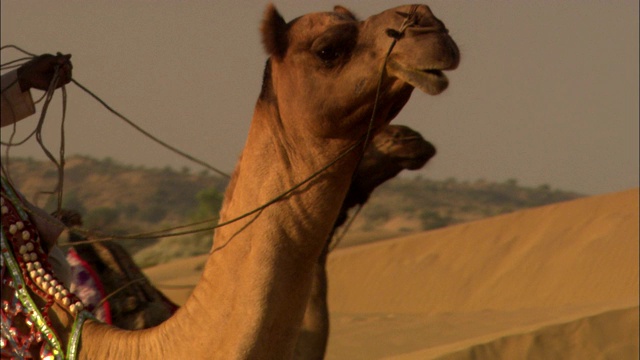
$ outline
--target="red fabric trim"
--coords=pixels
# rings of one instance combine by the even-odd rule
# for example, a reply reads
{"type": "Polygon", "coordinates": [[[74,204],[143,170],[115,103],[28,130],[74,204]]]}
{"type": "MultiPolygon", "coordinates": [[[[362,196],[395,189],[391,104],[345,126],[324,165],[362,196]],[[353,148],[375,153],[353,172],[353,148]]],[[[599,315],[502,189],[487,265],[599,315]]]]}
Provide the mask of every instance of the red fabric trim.
{"type": "MultiPolygon", "coordinates": [[[[81,265],[89,274],[96,285],[99,292],[103,299],[105,299],[107,295],[104,289],[102,282],[93,269],[85,260],[81,258],[77,252],[72,248],[68,249],[68,254],[78,261],[81,265]]],[[[103,307],[105,315],[105,323],[112,325],[112,319],[110,305],[109,300],[105,300],[101,306],[103,307]]]]}

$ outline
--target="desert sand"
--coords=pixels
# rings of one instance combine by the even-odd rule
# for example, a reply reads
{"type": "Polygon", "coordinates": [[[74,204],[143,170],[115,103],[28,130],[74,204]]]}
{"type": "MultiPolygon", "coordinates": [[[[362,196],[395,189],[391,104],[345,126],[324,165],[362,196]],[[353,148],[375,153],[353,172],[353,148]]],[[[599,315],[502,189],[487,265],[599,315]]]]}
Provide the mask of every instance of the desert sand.
{"type": "MultiPolygon", "coordinates": [[[[591,197],[518,212],[414,235],[336,250],[329,257],[329,299],[331,314],[331,333],[327,359],[637,359],[639,351],[639,245],[639,189],[623,192],[591,197]]],[[[145,269],[146,274],[173,300],[182,304],[199,278],[206,255],[145,269]]]]}

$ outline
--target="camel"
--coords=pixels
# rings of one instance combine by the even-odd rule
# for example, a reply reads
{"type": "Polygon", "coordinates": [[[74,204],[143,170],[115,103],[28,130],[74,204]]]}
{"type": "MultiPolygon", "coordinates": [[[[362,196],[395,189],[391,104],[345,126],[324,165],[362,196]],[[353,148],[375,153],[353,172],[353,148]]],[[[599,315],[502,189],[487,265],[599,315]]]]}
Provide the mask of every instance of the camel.
{"type": "MultiPolygon", "coordinates": [[[[133,330],[149,328],[159,324],[167,319],[177,310],[178,306],[172,302],[160,291],[153,286],[123,247],[112,241],[84,244],[74,244],[86,239],[71,232],[68,237],[73,248],[66,257],[71,261],[75,255],[90,268],[91,273],[95,274],[103,290],[102,298],[108,297],[108,301],[103,301],[103,306],[108,305],[109,319],[98,318],[119,328],[133,330]]],[[[334,231],[346,220],[348,211],[355,206],[364,204],[373,190],[382,183],[394,177],[401,171],[405,169],[415,170],[421,168],[436,152],[435,146],[423,139],[420,134],[405,126],[397,125],[389,125],[376,135],[367,147],[356,171],[334,227],[334,231]]],[[[320,301],[323,317],[327,319],[324,323],[328,324],[328,313],[326,309],[326,298],[319,297],[316,288],[321,275],[325,274],[324,270],[325,262],[320,262],[316,267],[321,266],[322,271],[316,271],[310,304],[320,301]]],[[[83,225],[80,214],[72,210],[63,209],[60,213],[53,214],[69,228],[83,225]]],[[[303,326],[302,334],[309,333],[328,333],[328,327],[323,331],[311,331],[311,326],[307,326],[310,310],[308,305],[303,326]]],[[[101,301],[86,301],[82,294],[78,294],[85,305],[96,314],[96,310],[91,306],[101,301]]],[[[75,292],[80,284],[72,284],[70,290],[75,292]]],[[[320,259],[326,260],[326,249],[320,259]]],[[[78,283],[78,276],[74,276],[74,283],[78,283]]],[[[302,347],[311,350],[311,345],[302,347]]],[[[92,289],[94,293],[98,290],[92,289]]]]}
{"type": "Polygon", "coordinates": [[[155,326],[166,320],[177,310],[178,306],[169,300],[164,294],[154,287],[133,260],[127,251],[117,243],[110,241],[95,243],[74,245],[75,252],[92,267],[99,277],[104,288],[104,294],[108,301],[110,312],[111,324],[119,328],[132,330],[143,329],[155,326]]]}
{"type": "Polygon", "coordinates": [[[417,132],[408,127],[399,125],[389,125],[376,135],[368,146],[360,163],[357,168],[331,234],[314,268],[314,275],[311,293],[304,316],[302,326],[295,353],[295,359],[324,359],[329,333],[329,315],[327,299],[328,283],[326,268],[327,257],[331,248],[333,236],[338,228],[342,226],[347,219],[349,210],[356,206],[361,206],[365,204],[375,188],[399,174],[403,169],[416,170],[422,168],[436,153],[436,148],[417,132]]]}
{"type": "Polygon", "coordinates": [[[417,170],[423,167],[436,153],[436,148],[422,137],[419,133],[406,126],[398,125],[389,125],[378,134],[367,148],[354,176],[333,229],[342,226],[347,219],[348,211],[354,207],[364,205],[368,200],[373,190],[385,182],[393,178],[403,170],[417,170]]]}
{"type": "MultiPolygon", "coordinates": [[[[177,310],[178,306],[169,300],[164,294],[154,287],[133,260],[127,251],[114,241],[105,241],[93,243],[77,243],[87,239],[75,233],[69,232],[69,243],[74,247],[68,250],[67,257],[68,262],[75,265],[72,268],[73,279],[70,290],[79,296],[88,310],[92,311],[98,318],[119,328],[133,330],[149,328],[157,325],[166,320],[177,310]],[[96,313],[101,310],[104,315],[100,317],[96,313]],[[94,284],[90,283],[84,279],[93,280],[94,284]]],[[[69,228],[83,226],[81,215],[75,211],[67,209],[52,214],[61,220],[69,228]]]]}
{"type": "MultiPolygon", "coordinates": [[[[435,96],[446,89],[449,81],[442,71],[455,69],[459,63],[459,50],[444,25],[425,5],[395,7],[361,21],[345,8],[337,7],[330,12],[308,14],[287,23],[273,6],[268,5],[261,28],[264,46],[269,56],[265,69],[262,91],[256,104],[246,143],[227,190],[220,216],[221,227],[216,229],[212,248],[200,280],[187,301],[170,319],[153,328],[134,331],[118,329],[90,319],[82,326],[78,355],[79,359],[286,359],[292,357],[311,287],[314,267],[326,244],[362,153],[362,141],[370,128],[375,133],[397,116],[416,88],[435,96]]],[[[56,301],[50,308],[51,326],[65,345],[72,334],[73,313],[56,301]]]]}

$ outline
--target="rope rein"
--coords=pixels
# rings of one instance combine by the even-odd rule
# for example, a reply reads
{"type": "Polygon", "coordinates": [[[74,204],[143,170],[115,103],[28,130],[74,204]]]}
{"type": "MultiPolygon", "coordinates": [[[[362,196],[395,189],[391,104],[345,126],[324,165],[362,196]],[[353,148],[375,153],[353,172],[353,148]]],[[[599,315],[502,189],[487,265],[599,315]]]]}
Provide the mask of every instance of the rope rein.
{"type": "Polygon", "coordinates": [[[356,209],[352,216],[350,217],[348,221],[344,226],[340,234],[329,239],[330,241],[329,245],[328,252],[335,250],[346,235],[350,229],[353,223],[359,214],[363,206],[364,205],[359,205],[356,209]]]}
{"type": "MultiPolygon", "coordinates": [[[[362,161],[366,148],[369,144],[380,99],[382,86],[389,56],[396,44],[403,36],[406,29],[415,24],[415,13],[418,7],[414,4],[408,14],[399,14],[405,17],[399,30],[387,29],[387,35],[393,39],[386,54],[381,68],[371,115],[365,135],[341,153],[333,160],[291,188],[264,204],[246,213],[225,222],[194,229],[194,227],[217,222],[219,216],[201,221],[156,231],[135,235],[115,236],[107,234],[100,234],[102,237],[76,242],[78,244],[120,239],[137,239],[149,237],[170,237],[209,231],[235,222],[255,214],[259,216],[261,211],[279,201],[284,199],[298,189],[322,174],[362,144],[362,149],[355,170],[362,161]]],[[[58,171],[58,181],[56,187],[51,193],[57,192],[57,209],[59,214],[62,206],[65,158],[65,124],[67,100],[66,88],[62,85],[62,118],[60,128],[60,139],[59,160],[54,157],[44,144],[42,137],[42,129],[47,111],[60,77],[58,64],[55,69],[53,78],[46,93],[36,103],[44,100],[38,124],[35,130],[28,135],[25,139],[17,143],[12,143],[16,132],[16,124],[12,123],[12,132],[8,143],[1,142],[3,146],[7,146],[6,155],[7,167],[3,162],[0,166],[9,183],[11,183],[9,171],[9,148],[26,143],[35,134],[38,143],[47,156],[55,165],[58,171]]],[[[150,139],[173,152],[226,178],[231,176],[204,162],[182,151],[157,138],[114,109],[103,100],[75,79],[70,79],[74,84],[88,94],[116,116],[150,139]]],[[[35,56],[14,45],[7,45],[0,49],[13,48],[30,56],[17,59],[1,65],[2,70],[12,69],[18,67],[35,56]]],[[[328,239],[329,252],[335,249],[346,234],[362,207],[360,206],[349,220],[341,233],[331,245],[331,238],[328,239]]],[[[69,343],[68,354],[69,358],[75,358],[76,345],[79,340],[80,324],[74,322],[72,336],[69,343]]],[[[126,283],[103,298],[94,309],[98,309],[100,305],[126,288],[145,279],[137,278],[126,283]]],[[[52,221],[32,211],[23,204],[20,204],[23,210],[48,222],[52,221]]],[[[66,230],[88,235],[90,231],[76,227],[70,228],[65,225],[66,230]]],[[[81,325],[84,320],[85,313],[81,313],[79,320],[81,325]]],[[[3,92],[15,84],[17,80],[0,91],[3,92]]]]}
{"type": "Polygon", "coordinates": [[[61,87],[63,96],[62,97],[62,109],[61,132],[61,140],[59,153],[61,158],[57,160],[44,144],[42,137],[42,129],[48,108],[53,96],[55,90],[60,78],[59,69],[59,64],[55,69],[53,78],[46,93],[45,101],[43,105],[40,117],[35,132],[36,140],[46,155],[57,168],[58,172],[58,181],[53,191],[44,193],[57,193],[57,210],[60,211],[62,205],[62,201],[64,177],[64,166],[65,162],[64,157],[65,141],[64,130],[64,126],[66,114],[66,100],[67,102],[66,90],[64,86],[61,87]]]}
{"type": "Polygon", "coordinates": [[[142,128],[107,104],[107,103],[98,96],[76,80],[71,78],[71,82],[72,82],[81,89],[92,97],[112,113],[142,134],[152,140],[164,147],[177,154],[222,176],[226,178],[230,178],[230,175],[212,166],[205,162],[190,155],[185,152],[178,149],[161,140],[142,128]]]}
{"type": "MultiPolygon", "coordinates": [[[[49,105],[52,99],[60,77],[59,71],[60,65],[56,65],[54,69],[54,73],[48,88],[43,96],[38,101],[45,99],[36,129],[23,140],[17,143],[13,143],[13,138],[16,132],[16,122],[13,123],[9,143],[1,143],[7,147],[6,152],[6,158],[7,164],[2,164],[2,171],[5,175],[9,183],[14,186],[9,172],[10,168],[8,163],[10,162],[9,151],[11,147],[23,144],[35,134],[38,143],[47,156],[54,164],[58,171],[58,181],[54,190],[45,193],[53,194],[57,192],[57,209],[60,210],[62,204],[62,200],[64,177],[64,138],[64,126],[66,115],[66,107],[67,101],[66,90],[64,86],[61,87],[62,91],[62,109],[60,155],[59,161],[56,159],[43,142],[42,135],[42,129],[49,105]]],[[[2,49],[12,47],[28,54],[27,52],[13,45],[3,46],[2,49]]],[[[9,64],[15,63],[16,61],[27,60],[32,58],[23,58],[9,62],[9,64]]],[[[6,88],[3,91],[16,84],[17,79],[6,88]]],[[[6,68],[6,64],[2,64],[2,69],[6,68]]],[[[15,66],[22,66],[21,63],[15,66]]]]}
{"type": "Polygon", "coordinates": [[[143,282],[147,281],[145,280],[147,279],[143,277],[139,277],[130,281],[129,281],[101,299],[94,307],[93,311],[91,313],[95,316],[95,312],[106,302],[111,298],[128,287],[136,283],[143,282]]]}
{"type": "MultiPolygon", "coordinates": [[[[364,138],[364,143],[361,155],[356,166],[356,170],[363,158],[366,148],[370,141],[370,137],[373,130],[373,122],[379,101],[382,82],[389,56],[396,44],[403,36],[407,28],[416,24],[415,14],[417,10],[418,5],[412,5],[409,13],[397,13],[405,18],[402,23],[399,30],[387,29],[386,34],[393,39],[393,40],[385,56],[378,81],[372,114],[367,131],[364,138]]],[[[362,208],[363,205],[360,205],[344,227],[340,235],[333,240],[333,231],[328,240],[329,252],[334,250],[345,236],[362,208]]],[[[356,174],[356,171],[352,175],[352,182],[356,174]]]]}
{"type": "MultiPolygon", "coordinates": [[[[86,244],[110,240],[127,239],[139,239],[153,237],[171,237],[209,231],[238,221],[255,214],[282,200],[298,189],[316,178],[361,145],[365,148],[370,140],[381,94],[381,90],[388,59],[398,40],[400,40],[408,27],[415,25],[415,13],[418,7],[413,5],[409,13],[398,13],[405,18],[399,30],[388,29],[386,33],[393,39],[385,56],[379,77],[373,107],[366,134],[360,139],[340,153],[336,158],[300,182],[271,200],[243,214],[224,222],[194,229],[188,229],[205,224],[209,224],[218,220],[218,216],[200,221],[155,231],[130,235],[115,235],[83,229],[79,227],[65,227],[66,230],[85,235],[99,235],[89,240],[73,242],[79,244],[86,244]]],[[[166,148],[184,157],[225,177],[231,176],[206,163],[168,144],[154,136],[117,111],[75,79],[70,79],[73,83],[100,103],[109,111],[147,137],[166,148]]],[[[54,191],[58,191],[58,209],[61,205],[62,183],[64,163],[64,141],[61,144],[59,163],[48,150],[41,141],[41,129],[52,94],[47,94],[38,126],[27,138],[18,143],[12,144],[13,132],[9,143],[2,143],[9,148],[24,143],[35,134],[43,150],[58,169],[59,175],[58,185],[54,191]]],[[[33,57],[36,56],[13,45],[6,45],[1,48],[13,48],[33,57]]],[[[66,108],[66,91],[63,86],[63,124],[66,108]]],[[[22,209],[34,216],[42,218],[40,214],[31,211],[24,205],[22,209]]],[[[55,89],[53,80],[50,86],[50,92],[55,89]]],[[[64,126],[61,126],[61,132],[64,139],[64,126]]],[[[357,164],[362,160],[363,151],[357,164]]],[[[57,71],[53,79],[57,81],[57,71]]],[[[3,173],[8,174],[5,170],[3,165],[3,173]]],[[[42,219],[49,222],[49,218],[42,219]]],[[[16,61],[10,63],[11,67],[16,61]]],[[[8,64],[2,64],[3,68],[8,64]]]]}

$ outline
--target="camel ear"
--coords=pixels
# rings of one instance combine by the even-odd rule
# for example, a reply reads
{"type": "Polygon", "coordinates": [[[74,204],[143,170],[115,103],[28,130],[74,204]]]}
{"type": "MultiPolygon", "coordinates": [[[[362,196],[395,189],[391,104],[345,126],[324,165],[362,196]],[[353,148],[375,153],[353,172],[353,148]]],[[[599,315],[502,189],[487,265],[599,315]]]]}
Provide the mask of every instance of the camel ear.
{"type": "Polygon", "coordinates": [[[261,28],[262,38],[265,49],[268,54],[277,58],[281,58],[285,55],[288,43],[286,31],[287,31],[287,24],[283,18],[272,4],[269,4],[266,9],[261,28]]]}
{"type": "Polygon", "coordinates": [[[349,10],[342,6],[338,5],[334,7],[334,12],[344,15],[354,20],[354,21],[358,21],[357,17],[349,10]]]}

